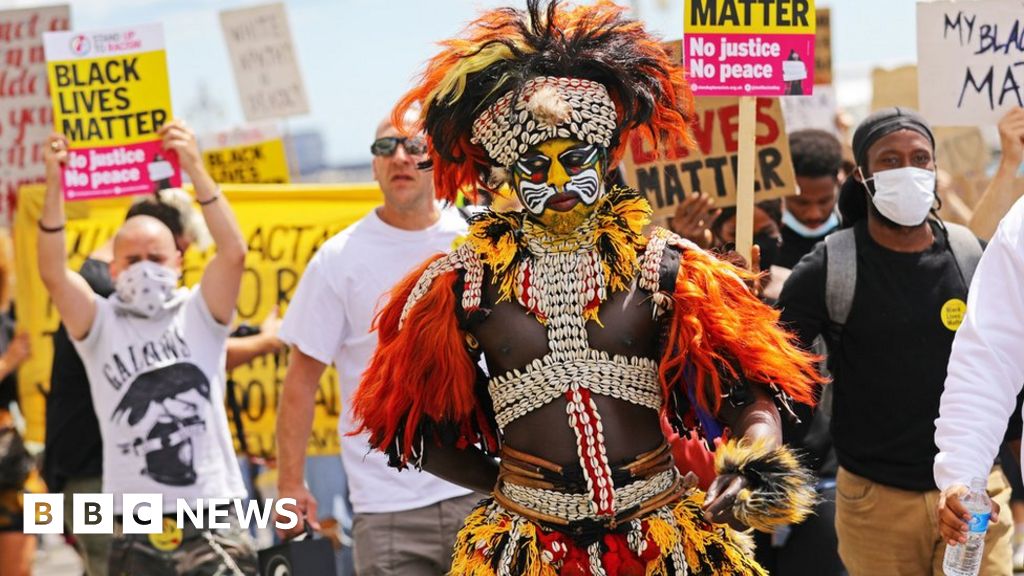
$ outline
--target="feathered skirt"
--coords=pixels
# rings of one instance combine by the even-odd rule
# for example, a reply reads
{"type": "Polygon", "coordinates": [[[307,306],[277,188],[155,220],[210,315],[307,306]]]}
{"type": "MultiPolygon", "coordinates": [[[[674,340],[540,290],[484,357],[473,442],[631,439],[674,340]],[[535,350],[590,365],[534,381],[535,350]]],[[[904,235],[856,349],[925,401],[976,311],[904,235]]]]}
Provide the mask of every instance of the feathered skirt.
{"type": "Polygon", "coordinates": [[[463,576],[722,576],[767,574],[753,559],[751,538],[725,526],[706,523],[703,512],[704,493],[677,472],[674,466],[657,465],[666,460],[663,448],[653,460],[649,454],[628,465],[616,467],[616,514],[612,517],[594,517],[588,513],[588,495],[557,490],[578,482],[573,473],[533,457],[526,458],[505,448],[502,455],[502,471],[493,496],[483,501],[468,517],[456,540],[451,575],[463,576]]]}

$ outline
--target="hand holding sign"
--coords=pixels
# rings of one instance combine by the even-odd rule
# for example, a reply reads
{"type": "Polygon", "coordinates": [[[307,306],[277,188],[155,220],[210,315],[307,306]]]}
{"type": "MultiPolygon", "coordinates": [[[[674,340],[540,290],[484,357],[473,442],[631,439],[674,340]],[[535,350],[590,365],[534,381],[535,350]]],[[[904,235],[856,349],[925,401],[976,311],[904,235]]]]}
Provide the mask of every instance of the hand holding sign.
{"type": "Polygon", "coordinates": [[[198,169],[203,169],[202,159],[194,135],[182,120],[176,119],[160,128],[158,133],[162,140],[164,150],[176,154],[182,169],[192,178],[198,169]]]}
{"type": "Polygon", "coordinates": [[[60,186],[61,172],[62,168],[66,165],[68,156],[68,142],[66,137],[61,134],[54,133],[49,136],[44,151],[44,159],[46,167],[46,179],[48,185],[53,185],[60,186]]]}
{"type": "Polygon", "coordinates": [[[1011,110],[1001,119],[998,125],[1002,152],[1001,163],[1015,172],[1024,160],[1024,108],[1017,107],[1011,110]]]}
{"type": "Polygon", "coordinates": [[[702,248],[709,248],[713,242],[712,233],[710,228],[715,219],[721,214],[721,209],[714,208],[714,198],[708,194],[695,192],[690,195],[677,206],[673,217],[669,219],[669,228],[675,233],[693,242],[702,248]]]}

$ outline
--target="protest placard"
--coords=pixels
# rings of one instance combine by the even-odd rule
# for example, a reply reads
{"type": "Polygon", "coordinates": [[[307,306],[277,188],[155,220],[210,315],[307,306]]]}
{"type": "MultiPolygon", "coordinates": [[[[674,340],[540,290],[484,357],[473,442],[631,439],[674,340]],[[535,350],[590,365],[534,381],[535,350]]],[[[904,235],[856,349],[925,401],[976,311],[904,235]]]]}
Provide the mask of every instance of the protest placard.
{"type": "Polygon", "coordinates": [[[203,162],[212,178],[219,183],[255,183],[284,184],[290,181],[289,169],[284,142],[277,130],[271,127],[247,127],[230,131],[222,132],[202,138],[200,142],[203,152],[203,162]]]}
{"type": "Polygon", "coordinates": [[[818,90],[817,86],[832,84],[831,28],[831,10],[827,8],[816,8],[816,30],[814,82],[816,86],[814,92],[818,90]]]}
{"type": "Polygon", "coordinates": [[[684,5],[684,54],[688,79],[695,95],[702,96],[771,96],[812,94],[814,82],[816,18],[813,0],[774,0],[763,2],[752,2],[748,0],[685,0],[684,5]]]}
{"type": "Polygon", "coordinates": [[[907,65],[891,69],[875,68],[871,71],[872,89],[871,111],[876,111],[883,108],[901,106],[918,110],[918,71],[916,65],[907,65]]]}
{"type": "Polygon", "coordinates": [[[220,12],[220,21],[230,56],[245,118],[250,122],[309,113],[308,100],[293,44],[284,4],[277,3],[220,12]]]}
{"type": "Polygon", "coordinates": [[[75,200],[147,193],[161,187],[180,185],[180,172],[176,155],[167,155],[158,134],[160,127],[172,118],[170,93],[162,27],[155,24],[87,32],[54,32],[43,35],[56,131],[66,135],[70,147],[67,164],[62,174],[65,199],[75,200]]]}
{"type": "Polygon", "coordinates": [[[788,133],[806,129],[818,129],[827,131],[839,137],[836,119],[838,108],[834,88],[830,85],[815,86],[814,95],[804,96],[786,96],[779,98],[788,133]]]}
{"type": "MultiPolygon", "coordinates": [[[[230,200],[249,248],[237,306],[237,321],[256,325],[276,306],[286,307],[295,291],[303,271],[317,249],[333,235],[379,205],[383,197],[375,184],[322,186],[304,185],[223,185],[223,192],[230,200]]],[[[45,396],[49,388],[52,359],[52,335],[60,322],[36,268],[37,222],[42,206],[43,188],[37,185],[23,188],[16,218],[15,235],[17,283],[15,297],[18,303],[19,328],[29,334],[33,354],[18,371],[19,402],[27,423],[27,439],[42,443],[45,429],[45,396]]],[[[264,356],[227,374],[234,381],[249,451],[258,456],[273,456],[276,451],[275,437],[276,415],[287,365],[287,353],[274,356],[264,356]]],[[[77,270],[88,255],[111,238],[123,221],[130,203],[126,197],[79,202],[68,205],[67,240],[70,268],[77,270]]],[[[329,368],[318,385],[313,431],[307,448],[310,455],[338,454],[337,426],[339,405],[337,373],[329,368]]],[[[185,253],[181,283],[191,286],[200,280],[205,265],[215,253],[215,247],[203,252],[191,249],[185,253]]]]}
{"type": "Polygon", "coordinates": [[[965,126],[996,125],[1006,110],[1024,105],[1024,7],[1020,0],[978,0],[969,2],[937,1],[917,4],[917,46],[922,85],[920,110],[934,125],[965,126]]]}
{"type": "Polygon", "coordinates": [[[69,29],[70,18],[67,5],[0,11],[0,226],[8,226],[12,220],[18,189],[25,184],[42,181],[45,176],[42,147],[53,126],[53,113],[47,89],[46,64],[43,47],[43,33],[69,29]]]}
{"type": "MultiPolygon", "coordinates": [[[[718,97],[701,98],[697,100],[696,121],[692,129],[698,147],[690,151],[679,143],[668,143],[661,152],[650,148],[639,134],[634,134],[621,167],[627,183],[645,195],[655,212],[655,220],[662,223],[673,214],[677,204],[694,192],[703,192],[712,196],[717,207],[736,205],[739,138],[738,114],[739,108],[738,98],[718,97]]],[[[756,158],[754,174],[755,197],[757,201],[796,194],[795,180],[784,120],[778,99],[758,98],[756,105],[756,158]]]]}
{"type": "MultiPolygon", "coordinates": [[[[969,180],[984,175],[990,158],[990,150],[979,127],[963,127],[933,126],[932,130],[935,138],[937,167],[949,172],[952,176],[969,180]]],[[[878,69],[873,70],[872,75],[873,86],[872,111],[887,107],[897,106],[917,109],[919,102],[918,78],[919,74],[917,66],[909,65],[890,70],[878,69]]],[[[965,197],[965,202],[974,207],[970,197],[965,197]]]]}

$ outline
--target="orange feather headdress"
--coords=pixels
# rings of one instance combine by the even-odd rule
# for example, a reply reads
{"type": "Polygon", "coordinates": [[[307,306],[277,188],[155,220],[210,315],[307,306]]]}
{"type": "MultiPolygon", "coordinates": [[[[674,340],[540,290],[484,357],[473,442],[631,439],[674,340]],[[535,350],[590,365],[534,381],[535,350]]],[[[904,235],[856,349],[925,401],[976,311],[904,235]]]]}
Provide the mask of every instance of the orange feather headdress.
{"type": "Polygon", "coordinates": [[[504,170],[526,145],[536,144],[539,137],[569,137],[606,146],[612,167],[620,161],[632,130],[645,126],[647,138],[660,142],[672,138],[691,144],[688,126],[694,116],[693,99],[680,64],[671,60],[659,43],[640,23],[623,17],[624,8],[605,0],[584,6],[568,6],[558,0],[528,0],[526,11],[506,8],[489,11],[470,24],[459,37],[441,43],[444,49],[429,62],[419,85],[410,90],[397,105],[393,117],[402,120],[410,109],[421,106],[420,121],[430,144],[430,159],[438,197],[453,201],[459,191],[472,193],[479,186],[493,189],[504,180],[504,170]],[[484,115],[497,126],[473,126],[484,115]]]}

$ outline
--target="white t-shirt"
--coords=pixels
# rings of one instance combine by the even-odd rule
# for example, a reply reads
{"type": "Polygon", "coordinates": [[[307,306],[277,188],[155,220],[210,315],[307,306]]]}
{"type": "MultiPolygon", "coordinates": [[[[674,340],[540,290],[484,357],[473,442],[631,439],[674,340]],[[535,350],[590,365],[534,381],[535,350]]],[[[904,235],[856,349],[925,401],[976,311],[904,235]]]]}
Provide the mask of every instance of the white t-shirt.
{"type": "Polygon", "coordinates": [[[369,435],[348,436],[355,426],[350,408],[352,398],[377,346],[377,334],[371,331],[372,320],[390,289],[431,255],[448,251],[456,237],[467,232],[467,225],[455,209],[443,210],[439,221],[427,229],[416,231],[398,229],[383,222],[374,211],[331,238],[318,251],[305,270],[287,310],[279,335],[281,340],[300,349],[303,353],[327,365],[333,364],[338,371],[343,409],[339,421],[341,453],[349,483],[351,502],[355,513],[380,513],[410,510],[451,498],[466,495],[469,491],[427,473],[389,468],[385,454],[369,448],[369,435]]]}
{"type": "Polygon", "coordinates": [[[231,439],[224,404],[226,342],[230,329],[213,319],[197,285],[193,290],[182,288],[183,302],[176,308],[151,319],[126,314],[105,298],[97,298],[96,317],[87,337],[74,343],[86,369],[103,442],[103,492],[113,493],[116,513],[121,513],[121,493],[164,493],[164,514],[176,512],[176,498],[184,498],[194,510],[197,498],[238,498],[246,496],[231,439]]]}

